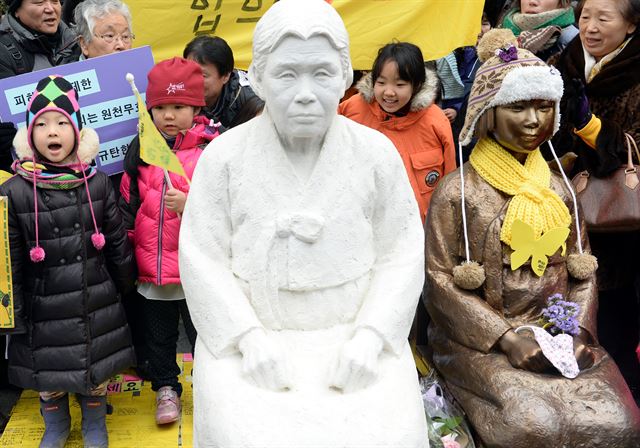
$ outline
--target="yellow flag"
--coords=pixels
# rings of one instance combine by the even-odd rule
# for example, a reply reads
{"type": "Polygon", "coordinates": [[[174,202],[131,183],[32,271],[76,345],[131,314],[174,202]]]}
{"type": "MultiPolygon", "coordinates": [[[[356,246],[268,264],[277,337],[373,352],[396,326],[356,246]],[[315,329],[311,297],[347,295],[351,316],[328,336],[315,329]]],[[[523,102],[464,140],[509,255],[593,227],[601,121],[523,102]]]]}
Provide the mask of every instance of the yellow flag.
{"type": "Polygon", "coordinates": [[[139,121],[138,128],[140,148],[140,156],[142,160],[151,165],[154,165],[182,176],[187,177],[183,167],[177,156],[171,150],[163,137],[155,126],[148,112],[144,101],[137,90],[134,91],[138,104],[139,121]]]}
{"type": "Polygon", "coordinates": [[[13,293],[12,274],[11,259],[9,250],[8,209],[8,199],[6,196],[0,197],[0,292],[0,328],[15,328],[15,320],[13,302],[13,293]]]}
{"type": "MultiPolygon", "coordinates": [[[[426,60],[433,60],[444,56],[458,47],[475,44],[480,28],[484,0],[333,0],[331,3],[342,17],[350,36],[350,50],[354,69],[370,70],[379,48],[394,40],[413,42],[420,47],[426,60]]],[[[135,45],[151,45],[156,61],[182,54],[187,42],[199,35],[214,35],[224,38],[233,50],[236,68],[247,69],[251,60],[252,35],[256,22],[276,0],[194,0],[177,2],[173,0],[128,0],[127,4],[132,12],[134,24],[154,23],[154,26],[137,26],[135,45]]]]}

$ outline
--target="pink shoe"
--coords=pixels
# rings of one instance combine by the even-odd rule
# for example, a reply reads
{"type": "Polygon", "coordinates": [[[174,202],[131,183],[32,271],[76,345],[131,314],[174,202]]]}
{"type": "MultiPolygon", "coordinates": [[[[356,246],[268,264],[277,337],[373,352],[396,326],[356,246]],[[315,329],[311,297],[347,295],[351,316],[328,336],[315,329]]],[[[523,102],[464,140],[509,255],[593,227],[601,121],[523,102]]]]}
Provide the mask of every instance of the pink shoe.
{"type": "Polygon", "coordinates": [[[180,398],[177,393],[169,386],[164,386],[157,391],[156,402],[156,424],[161,425],[171,423],[176,421],[179,419],[181,411],[181,405],[180,398]]]}

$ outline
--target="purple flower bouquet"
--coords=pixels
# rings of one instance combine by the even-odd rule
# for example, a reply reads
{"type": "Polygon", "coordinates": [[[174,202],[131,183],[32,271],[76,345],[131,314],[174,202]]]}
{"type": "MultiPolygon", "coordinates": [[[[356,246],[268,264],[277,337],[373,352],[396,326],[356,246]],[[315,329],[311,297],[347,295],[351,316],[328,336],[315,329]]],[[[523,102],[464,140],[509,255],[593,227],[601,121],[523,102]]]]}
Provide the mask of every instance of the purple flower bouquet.
{"type": "Polygon", "coordinates": [[[562,294],[554,294],[547,299],[547,307],[542,310],[542,316],[539,322],[548,332],[554,335],[563,333],[575,336],[579,333],[579,327],[577,319],[580,309],[579,305],[573,302],[565,301],[562,294]]]}

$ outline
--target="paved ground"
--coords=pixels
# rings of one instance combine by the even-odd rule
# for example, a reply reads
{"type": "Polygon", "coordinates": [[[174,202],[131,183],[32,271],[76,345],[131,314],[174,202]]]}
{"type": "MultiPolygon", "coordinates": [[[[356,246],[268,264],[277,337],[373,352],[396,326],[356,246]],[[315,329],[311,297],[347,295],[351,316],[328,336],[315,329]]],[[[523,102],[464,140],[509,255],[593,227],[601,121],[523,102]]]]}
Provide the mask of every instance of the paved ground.
{"type": "MultiPolygon", "coordinates": [[[[8,384],[6,378],[6,360],[2,359],[0,361],[0,434],[2,434],[7,423],[11,412],[17,401],[21,393],[21,389],[16,388],[8,384]]],[[[177,351],[179,353],[185,353],[191,350],[189,342],[185,332],[184,327],[181,322],[179,329],[180,329],[180,334],[177,351]]],[[[5,347],[4,337],[0,338],[0,347],[5,347]]]]}

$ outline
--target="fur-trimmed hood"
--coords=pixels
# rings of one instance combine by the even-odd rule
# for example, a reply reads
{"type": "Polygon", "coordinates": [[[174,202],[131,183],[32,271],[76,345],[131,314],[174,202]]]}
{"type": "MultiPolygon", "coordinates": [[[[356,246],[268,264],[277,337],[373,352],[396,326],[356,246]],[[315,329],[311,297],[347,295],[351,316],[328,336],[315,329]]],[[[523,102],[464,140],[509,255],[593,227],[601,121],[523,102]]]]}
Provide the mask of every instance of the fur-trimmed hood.
{"type": "MultiPolygon", "coordinates": [[[[77,153],[81,162],[86,163],[91,163],[96,157],[99,151],[99,137],[95,130],[85,127],[80,132],[80,140],[78,143],[77,153]]],[[[34,156],[34,152],[28,142],[27,127],[23,125],[17,132],[14,138],[13,143],[18,160],[30,159],[34,156]]]]}
{"type": "MultiPolygon", "coordinates": [[[[419,92],[413,96],[410,106],[410,111],[418,111],[430,107],[434,102],[438,93],[440,84],[436,71],[430,67],[425,67],[426,80],[419,92]]],[[[369,103],[375,101],[372,76],[370,71],[355,85],[364,100],[369,103]]]]}

